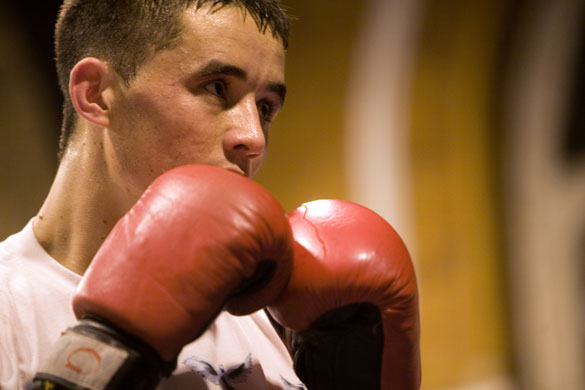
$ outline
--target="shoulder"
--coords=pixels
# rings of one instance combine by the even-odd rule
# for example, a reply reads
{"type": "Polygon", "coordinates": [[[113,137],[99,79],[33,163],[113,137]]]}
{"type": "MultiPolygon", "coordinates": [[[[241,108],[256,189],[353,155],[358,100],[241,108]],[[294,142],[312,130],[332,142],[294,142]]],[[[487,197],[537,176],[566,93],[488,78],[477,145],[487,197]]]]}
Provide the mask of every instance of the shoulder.
{"type": "Polygon", "coordinates": [[[62,330],[71,325],[75,320],[71,307],[71,298],[79,278],[62,267],[45,252],[36,240],[30,224],[21,231],[11,236],[0,244],[0,308],[0,380],[0,386],[5,389],[22,388],[24,379],[33,375],[39,363],[48,352],[62,330]]]}
{"type": "Polygon", "coordinates": [[[0,291],[0,323],[2,326],[0,330],[10,328],[6,325],[15,318],[15,307],[14,300],[19,290],[26,287],[26,283],[23,278],[25,270],[21,269],[19,259],[19,248],[25,235],[24,230],[13,235],[0,243],[0,285],[4,287],[0,291]]]}
{"type": "Polygon", "coordinates": [[[0,244],[0,285],[5,286],[0,292],[0,308],[5,309],[8,305],[18,312],[26,312],[46,306],[47,302],[52,302],[61,304],[65,303],[69,304],[72,293],[80,279],[80,277],[63,267],[48,255],[35,238],[32,228],[32,220],[19,232],[9,237],[0,244]],[[42,303],[41,307],[36,307],[37,302],[42,303]]]}
{"type": "Polygon", "coordinates": [[[16,330],[20,328],[20,324],[17,315],[15,301],[14,286],[20,284],[18,268],[16,266],[17,255],[13,249],[13,245],[14,241],[19,239],[20,232],[0,243],[0,286],[4,286],[0,290],[0,362],[0,388],[4,389],[19,388],[22,386],[22,374],[19,368],[21,361],[17,338],[19,334],[16,330]]]}

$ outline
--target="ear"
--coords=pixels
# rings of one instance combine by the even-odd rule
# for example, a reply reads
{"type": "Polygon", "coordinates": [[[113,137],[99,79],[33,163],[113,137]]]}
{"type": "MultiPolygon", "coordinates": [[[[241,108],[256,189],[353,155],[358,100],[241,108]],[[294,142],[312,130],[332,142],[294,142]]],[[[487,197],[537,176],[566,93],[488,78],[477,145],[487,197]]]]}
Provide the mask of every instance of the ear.
{"type": "Polygon", "coordinates": [[[96,58],[89,57],[81,60],[74,66],[70,74],[69,91],[72,103],[75,109],[79,115],[88,121],[98,126],[105,128],[109,126],[110,101],[108,92],[115,78],[107,64],[96,58]]]}

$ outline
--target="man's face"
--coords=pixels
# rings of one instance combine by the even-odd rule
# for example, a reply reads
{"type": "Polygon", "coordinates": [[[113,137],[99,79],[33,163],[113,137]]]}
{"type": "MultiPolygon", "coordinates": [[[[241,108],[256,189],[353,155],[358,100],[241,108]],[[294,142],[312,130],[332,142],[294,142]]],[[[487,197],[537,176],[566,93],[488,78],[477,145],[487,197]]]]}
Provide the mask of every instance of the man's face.
{"type": "Polygon", "coordinates": [[[128,191],[139,194],[159,175],[172,167],[196,163],[211,165],[232,170],[250,177],[256,173],[265,158],[269,125],[282,105],[284,97],[284,70],[285,56],[282,42],[268,30],[262,34],[249,14],[244,15],[239,8],[228,6],[209,13],[209,8],[189,9],[184,15],[184,31],[180,45],[170,50],[159,51],[147,63],[143,64],[129,87],[121,87],[114,102],[108,133],[118,169],[128,191]]]}

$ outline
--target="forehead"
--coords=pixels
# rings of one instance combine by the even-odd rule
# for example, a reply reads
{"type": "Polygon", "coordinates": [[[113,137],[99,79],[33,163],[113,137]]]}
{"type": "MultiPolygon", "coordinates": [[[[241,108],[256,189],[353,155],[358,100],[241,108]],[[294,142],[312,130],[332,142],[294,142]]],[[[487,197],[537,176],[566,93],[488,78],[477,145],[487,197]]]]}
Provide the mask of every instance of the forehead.
{"type": "Polygon", "coordinates": [[[254,19],[245,9],[234,5],[219,6],[204,5],[198,9],[194,6],[187,9],[182,17],[182,32],[180,45],[186,50],[196,50],[198,56],[220,56],[225,55],[240,56],[244,54],[252,54],[258,63],[261,60],[269,60],[284,64],[285,52],[283,44],[280,38],[274,36],[270,28],[261,31],[254,19]]]}
{"type": "Polygon", "coordinates": [[[230,4],[220,4],[214,5],[214,2],[207,2],[200,6],[195,4],[187,8],[183,15],[183,23],[190,28],[195,28],[198,23],[204,28],[211,28],[216,27],[237,29],[240,26],[240,32],[260,33],[268,38],[274,39],[282,43],[281,38],[277,38],[269,24],[265,21],[260,25],[256,18],[244,7],[235,2],[230,4]]]}

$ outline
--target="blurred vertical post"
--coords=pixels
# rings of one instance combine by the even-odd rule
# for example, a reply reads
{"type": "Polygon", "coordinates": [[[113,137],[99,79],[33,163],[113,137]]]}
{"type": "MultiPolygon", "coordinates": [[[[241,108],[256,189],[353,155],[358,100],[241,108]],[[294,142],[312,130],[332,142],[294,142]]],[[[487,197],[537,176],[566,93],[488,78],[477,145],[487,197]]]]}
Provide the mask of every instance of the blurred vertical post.
{"type": "Polygon", "coordinates": [[[585,298],[584,294],[585,184],[585,158],[569,166],[563,155],[563,145],[577,58],[583,45],[581,32],[585,22],[585,2],[576,0],[539,1],[525,2],[510,51],[504,100],[505,151],[507,219],[511,281],[513,330],[519,373],[524,388],[533,390],[566,389],[585,389],[585,298]]]}
{"type": "Polygon", "coordinates": [[[413,177],[421,293],[423,379],[424,389],[486,389],[495,390],[512,388],[511,360],[506,303],[507,296],[498,199],[497,158],[494,140],[496,122],[492,115],[498,48],[505,12],[504,1],[427,0],[422,21],[418,57],[415,67],[412,107],[412,135],[413,177]]]}

